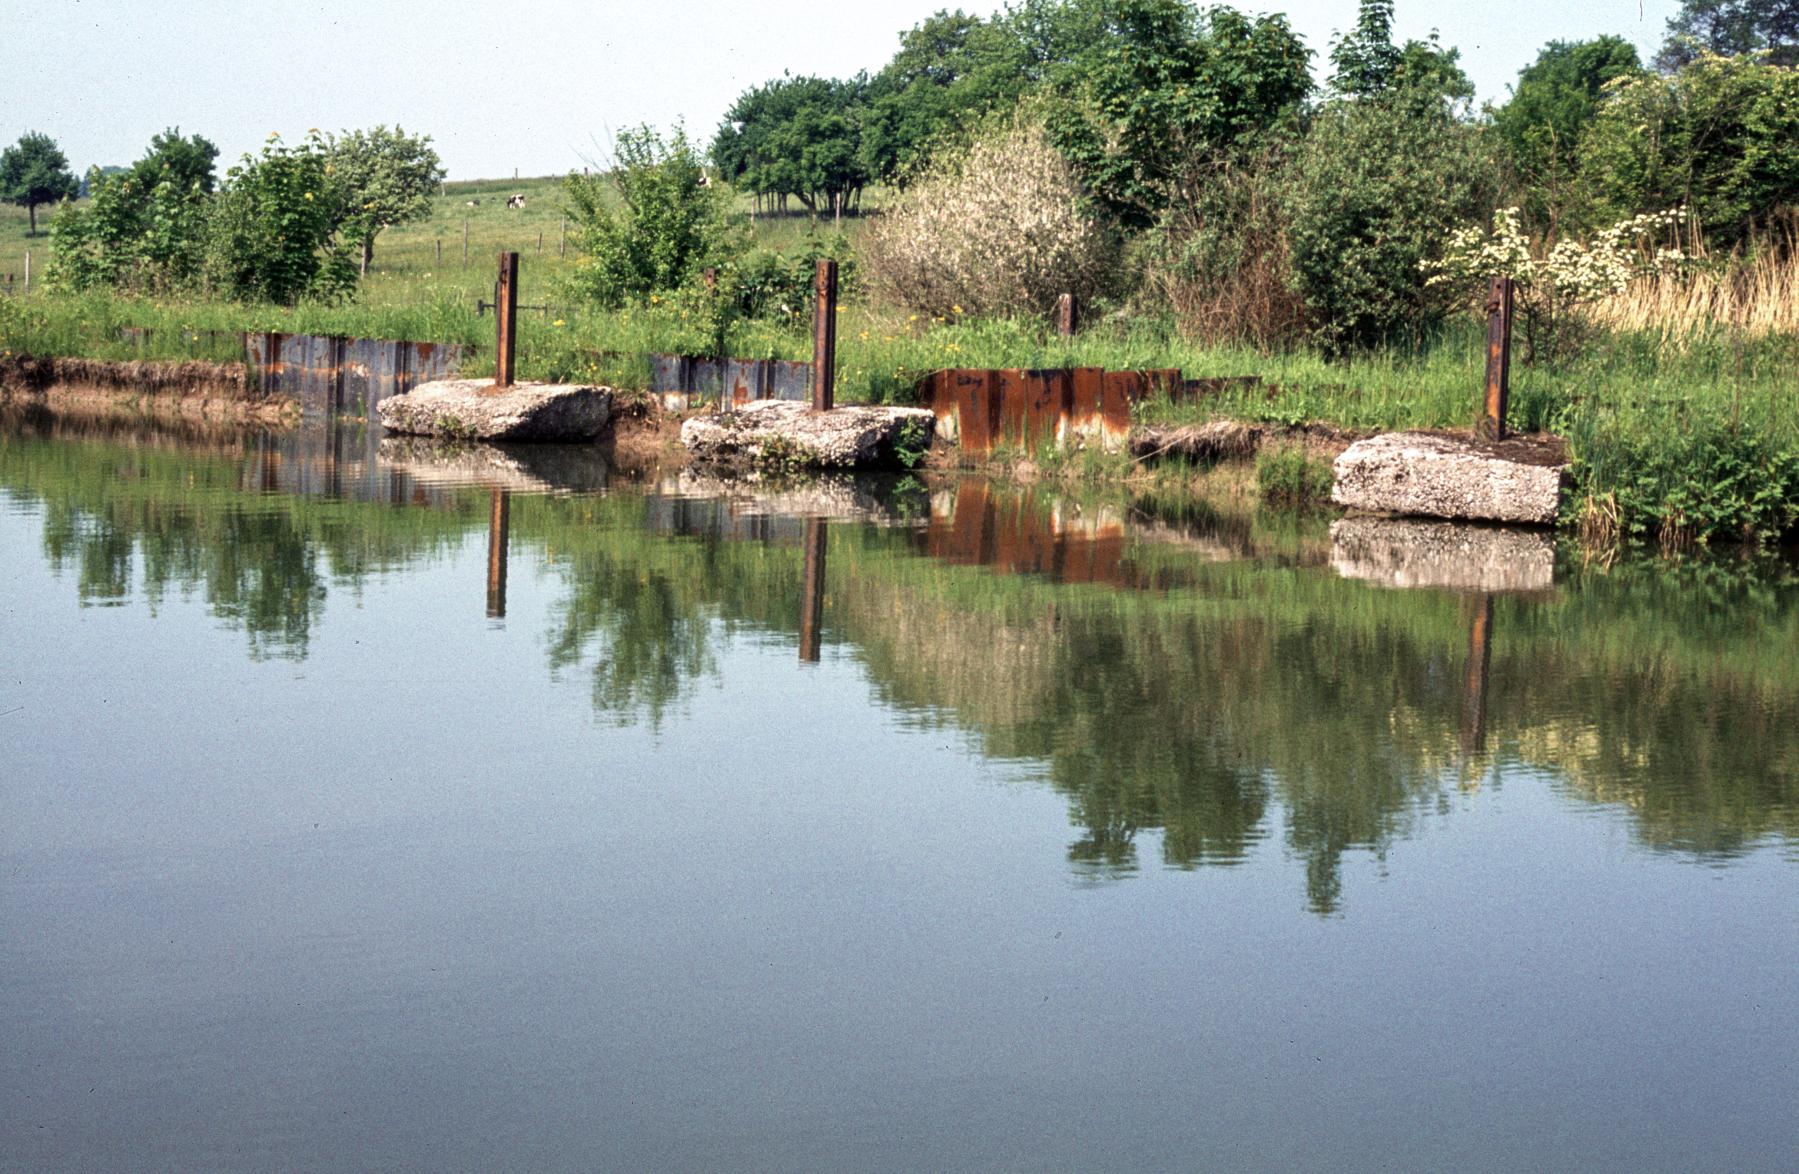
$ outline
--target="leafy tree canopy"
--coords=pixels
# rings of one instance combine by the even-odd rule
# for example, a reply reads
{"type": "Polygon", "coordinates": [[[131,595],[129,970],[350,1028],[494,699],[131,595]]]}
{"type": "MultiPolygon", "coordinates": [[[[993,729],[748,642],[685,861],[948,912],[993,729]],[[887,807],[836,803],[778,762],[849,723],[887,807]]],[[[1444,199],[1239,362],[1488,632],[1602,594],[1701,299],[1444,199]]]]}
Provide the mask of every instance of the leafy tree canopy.
{"type": "Polygon", "coordinates": [[[971,128],[984,114],[1014,105],[1029,85],[1027,48],[1006,19],[971,16],[959,10],[941,11],[902,35],[900,51],[869,83],[869,109],[864,128],[864,163],[871,176],[885,180],[902,179],[919,165],[934,144],[971,128]]]}
{"type": "Polygon", "coordinates": [[[433,196],[439,192],[446,172],[428,136],[407,135],[400,126],[379,125],[371,130],[348,131],[325,141],[326,171],[330,177],[337,203],[334,231],[357,243],[361,252],[361,270],[365,275],[372,260],[375,238],[386,228],[428,217],[433,196]]]}
{"type": "Polygon", "coordinates": [[[1333,70],[1331,89],[1342,98],[1364,99],[1399,90],[1436,96],[1448,100],[1472,99],[1474,86],[1459,64],[1459,49],[1442,47],[1435,32],[1426,40],[1411,39],[1399,46],[1392,41],[1393,0],[1362,0],[1355,29],[1337,38],[1330,54],[1333,70]]]}
{"type": "Polygon", "coordinates": [[[1202,12],[1179,0],[1043,0],[1026,6],[1018,17],[1039,52],[1043,52],[1044,118],[1052,139],[1076,168],[1090,197],[1127,227],[1146,227],[1171,200],[1179,197],[1207,161],[1239,148],[1294,117],[1310,88],[1309,53],[1281,16],[1248,17],[1226,6],[1202,12]]]}
{"type": "Polygon", "coordinates": [[[1576,166],[1580,141],[1613,83],[1644,75],[1635,46],[1621,37],[1607,35],[1588,41],[1555,41],[1543,46],[1536,61],[1522,69],[1510,100],[1493,112],[1493,122],[1527,188],[1525,199],[1534,218],[1554,220],[1576,166]]]}
{"type": "Polygon", "coordinates": [[[726,179],[755,193],[793,196],[814,213],[840,199],[848,202],[870,178],[863,159],[862,128],[866,79],[859,77],[846,81],[806,76],[785,76],[745,92],[728,111],[712,146],[712,159],[726,179]]]}
{"type": "Polygon", "coordinates": [[[1594,217],[1612,219],[1685,206],[1715,243],[1732,244],[1746,237],[1756,221],[1799,204],[1799,70],[1772,65],[1751,56],[1723,57],[1705,54],[1672,76],[1647,76],[1623,82],[1602,105],[1580,144],[1580,176],[1593,194],[1594,217]]]}
{"type": "Polygon", "coordinates": [[[214,163],[219,153],[215,144],[198,134],[183,138],[177,126],[154,135],[144,156],[133,165],[130,170],[139,192],[146,198],[160,182],[170,182],[183,194],[197,189],[201,194],[211,194],[215,187],[214,163]]]}
{"type": "Polygon", "coordinates": [[[1684,0],[1680,11],[1667,22],[1667,40],[1655,61],[1664,72],[1672,72],[1691,64],[1702,52],[1731,57],[1766,50],[1773,65],[1799,66],[1799,0],[1684,0]]]}
{"type": "Polygon", "coordinates": [[[80,183],[70,169],[65,155],[50,137],[38,132],[25,132],[16,144],[0,152],[0,199],[28,208],[29,232],[36,235],[35,213],[39,205],[75,197],[80,183]]]}

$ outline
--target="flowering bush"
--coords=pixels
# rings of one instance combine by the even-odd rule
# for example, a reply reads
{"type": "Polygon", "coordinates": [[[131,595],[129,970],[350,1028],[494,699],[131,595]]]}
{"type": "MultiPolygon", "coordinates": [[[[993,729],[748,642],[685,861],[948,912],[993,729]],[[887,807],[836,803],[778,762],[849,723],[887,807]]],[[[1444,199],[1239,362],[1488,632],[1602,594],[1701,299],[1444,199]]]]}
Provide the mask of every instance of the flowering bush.
{"type": "Polygon", "coordinates": [[[1576,350],[1592,326],[1585,311],[1599,300],[1622,293],[1639,277],[1679,270],[1688,260],[1679,247],[1652,245],[1654,235],[1674,232],[1685,218],[1681,209],[1642,214],[1615,223],[1585,242],[1567,237],[1550,246],[1533,245],[1520,228],[1520,209],[1514,207],[1495,211],[1490,231],[1475,223],[1452,233],[1441,259],[1425,262],[1426,286],[1464,292],[1483,287],[1492,277],[1507,276],[1513,278],[1515,303],[1523,323],[1528,358],[1559,359],[1576,350]]]}
{"type": "Polygon", "coordinates": [[[1022,117],[977,137],[965,154],[941,161],[910,187],[895,205],[866,229],[863,241],[864,267],[870,285],[895,302],[931,315],[1016,315],[1048,312],[1063,291],[1087,300],[1107,286],[1116,262],[1116,244],[1111,234],[1085,210],[1075,174],[1038,123],[1022,117]]]}

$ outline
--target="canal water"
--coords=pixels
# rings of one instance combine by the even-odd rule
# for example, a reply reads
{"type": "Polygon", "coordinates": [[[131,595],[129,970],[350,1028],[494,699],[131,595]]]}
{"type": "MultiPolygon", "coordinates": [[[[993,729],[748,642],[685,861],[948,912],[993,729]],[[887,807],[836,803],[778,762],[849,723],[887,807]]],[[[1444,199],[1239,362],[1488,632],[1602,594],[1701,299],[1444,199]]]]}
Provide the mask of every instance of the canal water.
{"type": "Polygon", "coordinates": [[[1791,1169],[1799,1137],[1799,574],[1782,559],[1599,560],[1485,531],[1332,530],[1330,521],[1008,491],[975,479],[849,482],[754,492],[692,476],[633,480],[586,451],[430,448],[345,430],[215,434],[19,419],[0,430],[0,1165],[8,1169],[1791,1169]]]}

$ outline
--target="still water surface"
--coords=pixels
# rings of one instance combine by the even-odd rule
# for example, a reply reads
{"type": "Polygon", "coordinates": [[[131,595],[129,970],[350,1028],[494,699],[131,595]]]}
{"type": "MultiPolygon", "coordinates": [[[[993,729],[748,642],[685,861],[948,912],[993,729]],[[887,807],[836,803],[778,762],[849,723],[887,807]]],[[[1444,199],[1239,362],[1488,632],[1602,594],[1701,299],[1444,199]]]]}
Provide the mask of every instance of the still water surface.
{"type": "Polygon", "coordinates": [[[759,500],[697,481],[634,484],[578,453],[450,454],[343,432],[198,437],[12,421],[0,436],[0,1023],[0,1167],[15,1168],[1036,1168],[1783,1169],[1799,1152],[1799,580],[1790,563],[1592,566],[1566,556],[1495,591],[1396,587],[1334,546],[1325,524],[1050,501],[973,482],[874,484],[759,500]]]}

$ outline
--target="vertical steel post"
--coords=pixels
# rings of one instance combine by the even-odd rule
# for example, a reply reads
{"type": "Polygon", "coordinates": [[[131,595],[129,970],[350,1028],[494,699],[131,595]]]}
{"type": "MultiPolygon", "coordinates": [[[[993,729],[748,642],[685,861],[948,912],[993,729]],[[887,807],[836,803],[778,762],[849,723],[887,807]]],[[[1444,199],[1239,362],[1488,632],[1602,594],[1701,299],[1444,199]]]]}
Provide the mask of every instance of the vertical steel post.
{"type": "Polygon", "coordinates": [[[24,252],[23,275],[23,293],[29,295],[31,286],[32,264],[32,252],[28,249],[24,252]]]}
{"type": "Polygon", "coordinates": [[[1075,298],[1071,292],[1065,292],[1059,296],[1056,311],[1056,325],[1058,333],[1064,337],[1071,337],[1075,334],[1077,317],[1075,298]]]}
{"type": "Polygon", "coordinates": [[[488,618],[504,618],[506,611],[506,589],[509,519],[509,495],[507,491],[496,488],[491,491],[486,613],[488,618]]]}
{"type": "Polygon", "coordinates": [[[814,344],[813,410],[830,410],[834,404],[835,333],[836,328],[838,265],[836,260],[822,259],[817,262],[816,282],[814,344]]]}
{"type": "Polygon", "coordinates": [[[825,587],[826,563],[826,523],[822,518],[809,517],[805,520],[804,545],[804,564],[800,621],[800,637],[799,660],[803,663],[816,663],[820,660],[822,612],[825,587]]]}
{"type": "Polygon", "coordinates": [[[1509,394],[1509,365],[1514,297],[1513,282],[1510,277],[1494,277],[1491,282],[1488,301],[1487,358],[1485,395],[1482,415],[1476,429],[1476,434],[1481,440],[1498,441],[1507,437],[1506,417],[1509,394]]]}
{"type": "Polygon", "coordinates": [[[463,225],[462,258],[463,268],[466,269],[469,263],[469,223],[467,218],[465,217],[463,225]]]}
{"type": "Polygon", "coordinates": [[[517,277],[519,256],[518,252],[504,252],[499,255],[499,272],[495,298],[497,333],[495,387],[509,387],[513,384],[516,340],[515,333],[517,302],[517,277]]]}

